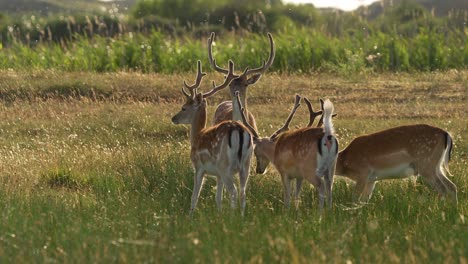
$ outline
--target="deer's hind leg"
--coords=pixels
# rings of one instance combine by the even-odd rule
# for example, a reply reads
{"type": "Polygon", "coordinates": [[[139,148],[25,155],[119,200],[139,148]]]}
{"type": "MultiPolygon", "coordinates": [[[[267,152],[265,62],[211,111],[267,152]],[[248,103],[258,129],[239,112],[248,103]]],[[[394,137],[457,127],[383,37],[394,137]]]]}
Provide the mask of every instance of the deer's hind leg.
{"type": "Polygon", "coordinates": [[[297,208],[299,204],[300,196],[303,180],[303,178],[300,178],[300,177],[296,179],[296,186],[294,194],[294,203],[296,207],[297,208]]]}
{"type": "Polygon", "coordinates": [[[288,208],[290,207],[291,191],[291,183],[290,176],[287,174],[285,173],[280,176],[282,176],[282,180],[284,192],[284,204],[286,208],[288,208]]]}
{"type": "Polygon", "coordinates": [[[241,168],[239,172],[240,192],[241,213],[243,215],[244,215],[246,204],[246,190],[248,182],[250,171],[250,162],[246,162],[248,163],[243,167],[241,168]]]}
{"type": "Polygon", "coordinates": [[[456,203],[458,202],[457,195],[457,188],[455,184],[446,176],[442,168],[439,166],[436,170],[436,174],[438,179],[442,184],[444,187],[444,194],[447,195],[456,203]]]}
{"type": "Polygon", "coordinates": [[[231,203],[231,208],[234,209],[237,207],[237,202],[238,196],[237,189],[234,182],[232,170],[231,172],[230,170],[224,178],[224,184],[226,187],[230,197],[231,203]]]}
{"type": "Polygon", "coordinates": [[[217,185],[216,198],[216,202],[218,210],[218,211],[222,211],[222,199],[224,186],[223,181],[220,176],[217,176],[216,181],[217,179],[217,185]]]}

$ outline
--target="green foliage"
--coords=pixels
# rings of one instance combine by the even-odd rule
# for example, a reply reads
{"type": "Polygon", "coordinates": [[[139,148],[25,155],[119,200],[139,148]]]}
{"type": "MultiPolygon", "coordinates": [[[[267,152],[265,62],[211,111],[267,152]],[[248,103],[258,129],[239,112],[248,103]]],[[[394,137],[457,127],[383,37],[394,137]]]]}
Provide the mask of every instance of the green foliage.
{"type": "MultiPolygon", "coordinates": [[[[330,70],[335,71],[356,72],[372,70],[383,71],[399,71],[418,70],[422,71],[443,70],[453,68],[464,69],[467,65],[466,41],[460,39],[454,33],[444,36],[433,31],[423,31],[414,37],[409,39],[397,35],[380,33],[373,35],[354,33],[345,38],[331,37],[317,31],[297,28],[290,24],[289,29],[274,35],[276,46],[276,58],[271,70],[285,72],[307,72],[319,70],[325,71],[330,70]]],[[[129,33],[113,39],[96,36],[92,39],[76,36],[72,44],[45,43],[33,48],[21,43],[14,44],[7,49],[0,49],[0,68],[35,69],[58,69],[68,71],[84,71],[113,72],[123,70],[169,73],[191,71],[196,60],[200,59],[205,62],[207,57],[205,40],[195,40],[188,37],[172,38],[156,30],[149,34],[129,33]]],[[[219,36],[213,51],[218,62],[227,62],[231,57],[240,68],[259,65],[268,55],[267,41],[264,35],[250,34],[242,38],[235,36],[219,36]]]]}
{"type": "Polygon", "coordinates": [[[210,32],[216,32],[220,46],[215,51],[218,62],[225,62],[232,58],[239,67],[259,65],[265,57],[265,32],[273,32],[277,48],[277,55],[272,70],[290,72],[332,71],[351,75],[358,72],[381,71],[428,71],[452,69],[466,69],[468,60],[464,13],[455,11],[451,16],[443,18],[434,17],[422,7],[410,1],[404,1],[400,4],[384,10],[384,14],[374,21],[358,14],[326,10],[320,12],[311,5],[285,5],[278,1],[220,1],[208,0],[186,1],[143,0],[136,3],[132,18],[126,21],[113,14],[39,17],[33,16],[23,16],[19,18],[4,17],[0,19],[1,40],[0,53],[0,68],[33,69],[58,69],[68,71],[95,71],[100,72],[131,71],[173,73],[192,70],[193,62],[199,59],[206,61],[206,39],[210,32]]]}
{"type": "Polygon", "coordinates": [[[64,168],[60,167],[53,170],[43,174],[42,179],[48,186],[58,188],[78,189],[83,187],[85,184],[85,180],[81,179],[74,173],[68,168],[64,168]]]}
{"type": "Polygon", "coordinates": [[[368,63],[373,66],[380,71],[384,70],[401,71],[410,69],[408,49],[408,44],[405,38],[402,38],[395,35],[391,35],[379,34],[378,38],[372,42],[375,47],[371,47],[370,54],[367,55],[372,57],[368,61],[368,63]]]}
{"type": "Polygon", "coordinates": [[[389,15],[391,16],[395,23],[404,23],[420,19],[429,16],[428,12],[421,6],[412,1],[404,0],[403,0],[400,5],[397,6],[391,10],[389,15]]]}
{"type": "Polygon", "coordinates": [[[122,27],[119,20],[109,15],[92,15],[57,16],[45,17],[37,17],[33,15],[14,18],[4,24],[0,19],[0,40],[6,46],[16,43],[23,43],[27,45],[34,46],[40,43],[54,42],[61,43],[69,42],[75,40],[80,36],[91,38],[96,35],[103,36],[112,37],[122,32],[122,27]]]}

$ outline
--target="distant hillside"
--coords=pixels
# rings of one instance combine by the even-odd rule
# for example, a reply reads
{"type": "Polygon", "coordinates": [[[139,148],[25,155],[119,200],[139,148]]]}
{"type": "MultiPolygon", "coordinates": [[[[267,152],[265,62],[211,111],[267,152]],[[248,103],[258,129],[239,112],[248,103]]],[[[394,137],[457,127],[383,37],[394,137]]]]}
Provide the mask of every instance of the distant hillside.
{"type": "Polygon", "coordinates": [[[412,1],[404,0],[381,0],[370,5],[366,7],[361,7],[356,11],[370,19],[374,19],[384,12],[384,9],[390,8],[398,5],[405,1],[410,2],[415,2],[420,5],[427,9],[429,12],[433,12],[437,16],[446,16],[450,11],[455,10],[463,10],[468,12],[468,0],[416,0],[412,1]]]}
{"type": "Polygon", "coordinates": [[[47,14],[61,12],[69,13],[76,12],[99,12],[115,6],[119,7],[119,12],[125,12],[138,0],[66,0],[0,0],[0,13],[12,14],[23,13],[38,12],[45,15],[47,14]]]}
{"type": "MultiPolygon", "coordinates": [[[[99,12],[110,8],[114,6],[118,7],[120,13],[126,13],[129,9],[133,7],[138,0],[0,0],[0,13],[12,14],[19,13],[23,13],[38,12],[43,14],[47,14],[61,12],[67,13],[80,12],[99,12]]],[[[360,7],[356,12],[371,19],[378,17],[385,9],[398,5],[404,1],[415,2],[426,8],[429,12],[433,12],[437,16],[446,16],[450,10],[465,10],[468,12],[468,0],[382,0],[365,7],[360,7]]],[[[323,7],[322,12],[344,12],[341,11],[323,7]]]]}

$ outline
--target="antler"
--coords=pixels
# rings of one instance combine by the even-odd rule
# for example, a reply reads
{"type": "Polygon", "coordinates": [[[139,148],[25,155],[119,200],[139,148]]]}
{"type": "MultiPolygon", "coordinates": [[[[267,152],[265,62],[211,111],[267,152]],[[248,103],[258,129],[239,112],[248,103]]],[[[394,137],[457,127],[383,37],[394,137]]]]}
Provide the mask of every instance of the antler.
{"type": "MultiPolygon", "coordinates": [[[[323,124],[323,115],[322,115],[317,124],[317,127],[321,127],[323,124]]],[[[323,110],[321,110],[323,113],[324,103],[323,99],[321,99],[320,97],[319,101],[320,99],[321,109],[323,110]]],[[[338,115],[335,112],[333,115],[332,113],[332,118],[338,115]]]]}
{"type": "Polygon", "coordinates": [[[184,88],[182,88],[182,92],[189,98],[193,98],[195,97],[196,89],[200,86],[202,78],[207,74],[203,72],[202,71],[201,62],[199,59],[197,62],[197,76],[195,82],[196,83],[190,86],[187,83],[184,79],[184,84],[185,88],[189,89],[190,94],[187,93],[184,88]]]}
{"type": "Polygon", "coordinates": [[[244,109],[240,100],[239,92],[237,91],[236,90],[235,94],[238,105],[241,113],[241,118],[244,124],[249,130],[253,136],[255,138],[259,138],[259,136],[258,134],[253,127],[249,124],[245,115],[245,109],[244,109]]]}
{"type": "Polygon", "coordinates": [[[311,127],[313,125],[313,121],[314,123],[316,117],[322,114],[322,111],[320,111],[314,112],[312,106],[311,102],[308,100],[309,99],[305,97],[303,98],[308,108],[309,112],[309,122],[307,126],[307,127],[311,127]]]}
{"type": "Polygon", "coordinates": [[[275,56],[275,46],[271,33],[268,33],[268,36],[270,44],[270,51],[268,60],[266,62],[264,61],[262,66],[258,68],[250,69],[247,67],[242,75],[246,75],[245,76],[253,74],[261,74],[265,72],[273,63],[275,56]]]}
{"type": "Polygon", "coordinates": [[[232,80],[238,77],[238,75],[236,75],[232,72],[234,72],[234,64],[230,59],[229,62],[229,69],[226,76],[224,81],[221,85],[217,86],[216,86],[214,80],[213,83],[213,88],[212,90],[208,92],[203,94],[204,99],[205,98],[215,94],[216,93],[220,90],[228,86],[232,80]]]}
{"type": "Polygon", "coordinates": [[[289,130],[289,125],[297,110],[300,105],[301,96],[297,95],[296,94],[294,106],[285,123],[282,127],[273,133],[270,137],[270,139],[274,140],[280,134],[285,131],[289,130]]]}
{"type": "MultiPolygon", "coordinates": [[[[273,63],[275,56],[275,46],[271,33],[268,33],[268,36],[270,44],[270,52],[269,57],[267,61],[264,61],[262,66],[258,68],[250,69],[250,67],[246,67],[246,68],[243,73],[242,76],[247,76],[253,74],[261,74],[265,72],[273,63]]],[[[211,65],[217,72],[222,72],[220,73],[228,74],[228,69],[225,69],[220,67],[216,64],[216,60],[213,58],[212,49],[212,45],[214,41],[215,36],[215,32],[212,32],[209,39],[208,40],[208,58],[211,65]]]]}
{"type": "Polygon", "coordinates": [[[212,32],[209,39],[208,40],[208,58],[210,63],[215,70],[224,74],[228,74],[229,70],[227,69],[222,68],[217,65],[212,53],[212,44],[214,40],[215,36],[215,34],[216,33],[212,32]]]}

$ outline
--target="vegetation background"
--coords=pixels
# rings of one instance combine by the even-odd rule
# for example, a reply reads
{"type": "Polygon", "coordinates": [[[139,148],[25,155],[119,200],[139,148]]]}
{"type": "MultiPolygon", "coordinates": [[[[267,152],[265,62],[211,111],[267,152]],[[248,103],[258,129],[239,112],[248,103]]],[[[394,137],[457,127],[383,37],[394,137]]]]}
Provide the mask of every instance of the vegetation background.
{"type": "Polygon", "coordinates": [[[113,71],[128,70],[171,73],[191,70],[194,61],[205,57],[207,36],[213,31],[217,33],[225,48],[216,50],[220,62],[231,56],[237,57],[236,63],[243,65],[259,64],[264,56],[262,52],[267,32],[273,32],[277,43],[278,58],[272,70],[283,72],[359,72],[367,70],[376,71],[426,71],[454,69],[466,69],[468,62],[466,28],[468,7],[465,1],[424,1],[425,6],[411,1],[382,1],[349,13],[332,9],[318,10],[312,4],[300,5],[284,4],[280,1],[244,1],[176,0],[172,1],[148,0],[108,3],[93,1],[39,1],[25,0],[12,2],[3,0],[0,5],[5,7],[6,12],[0,12],[0,43],[4,50],[0,54],[0,68],[33,69],[56,69],[70,71],[113,71]]]}
{"type": "MultiPolygon", "coordinates": [[[[359,263],[374,262],[397,263],[464,263],[468,261],[467,191],[468,145],[467,97],[468,92],[467,1],[384,1],[350,12],[328,9],[318,9],[311,5],[287,5],[279,1],[150,0],[103,2],[91,0],[0,0],[0,227],[0,262],[147,262],[206,262],[359,263]],[[283,209],[281,181],[274,167],[265,175],[252,175],[248,187],[247,215],[243,218],[235,211],[216,212],[214,200],[214,181],[207,179],[194,219],[188,217],[193,174],[190,159],[187,127],[171,125],[170,118],[179,109],[183,99],[179,91],[183,80],[193,80],[196,60],[201,59],[210,78],[219,81],[223,78],[208,68],[206,40],[212,30],[217,33],[214,55],[221,66],[233,57],[237,69],[260,65],[267,56],[267,32],[273,33],[277,49],[274,65],[249,92],[249,108],[257,117],[260,135],[269,135],[281,125],[288,113],[296,93],[309,97],[317,105],[319,96],[331,98],[339,116],[334,120],[341,146],[345,146],[356,136],[403,124],[430,123],[451,132],[455,143],[450,164],[451,179],[458,187],[458,205],[446,201],[417,178],[379,182],[370,203],[358,205],[351,201],[354,182],[336,176],[333,208],[320,218],[318,213],[316,193],[312,186],[305,186],[298,210],[283,209]]],[[[306,110],[301,107],[292,126],[304,126],[308,119],[306,110]]],[[[209,114],[216,104],[228,98],[224,91],[209,99],[209,114]]]]}

